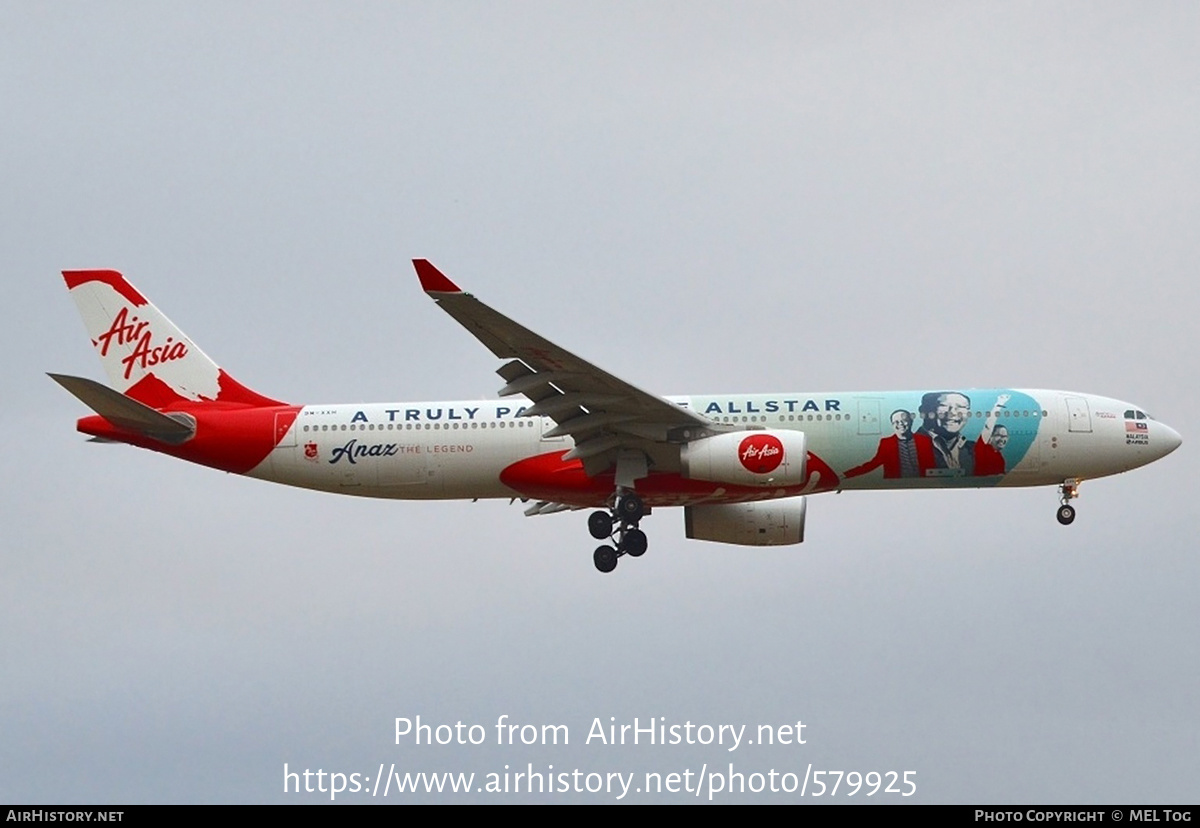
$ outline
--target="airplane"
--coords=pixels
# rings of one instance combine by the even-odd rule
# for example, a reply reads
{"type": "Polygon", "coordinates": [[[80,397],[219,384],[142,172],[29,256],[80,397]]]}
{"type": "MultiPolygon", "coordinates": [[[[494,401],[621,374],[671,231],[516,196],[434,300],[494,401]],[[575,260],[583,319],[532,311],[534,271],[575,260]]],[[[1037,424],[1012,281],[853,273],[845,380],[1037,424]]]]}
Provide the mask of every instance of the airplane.
{"type": "Polygon", "coordinates": [[[500,399],[368,404],[293,405],[255,392],[226,373],[119,273],[108,269],[62,272],[111,384],[56,373],[48,375],[96,413],[78,420],[77,429],[97,441],[126,443],[225,471],[299,487],[359,496],[416,500],[506,498],[527,502],[526,516],[589,508],[588,532],[602,543],[592,554],[596,569],[611,573],[622,556],[641,557],[649,544],[640,522],[655,509],[683,507],[686,538],[755,547],[803,542],[808,495],[830,491],[1058,486],[1058,522],[1072,524],[1080,482],[1145,466],[1179,448],[1181,436],[1136,405],[1092,394],[1007,388],[941,389],[907,392],[762,393],[661,397],[637,388],[538,335],[465,292],[426,259],[414,259],[416,273],[424,292],[499,359],[500,399]]]}

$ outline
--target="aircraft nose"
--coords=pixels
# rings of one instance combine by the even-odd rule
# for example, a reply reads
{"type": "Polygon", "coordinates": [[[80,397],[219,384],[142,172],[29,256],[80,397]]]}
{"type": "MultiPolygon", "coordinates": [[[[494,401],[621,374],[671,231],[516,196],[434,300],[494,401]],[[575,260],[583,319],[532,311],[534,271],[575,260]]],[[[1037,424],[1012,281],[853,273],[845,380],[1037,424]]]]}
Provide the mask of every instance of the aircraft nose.
{"type": "Polygon", "coordinates": [[[1182,443],[1182,438],[1175,430],[1164,424],[1160,423],[1162,434],[1160,438],[1160,444],[1164,447],[1163,456],[1170,453],[1179,447],[1182,443]]]}

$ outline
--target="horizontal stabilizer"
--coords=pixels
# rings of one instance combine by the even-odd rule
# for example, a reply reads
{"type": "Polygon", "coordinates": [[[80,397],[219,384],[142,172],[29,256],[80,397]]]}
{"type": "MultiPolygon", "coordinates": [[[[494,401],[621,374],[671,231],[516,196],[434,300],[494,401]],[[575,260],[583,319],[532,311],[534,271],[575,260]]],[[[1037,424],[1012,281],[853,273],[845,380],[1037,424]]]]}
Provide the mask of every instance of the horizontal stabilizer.
{"type": "Polygon", "coordinates": [[[180,444],[192,438],[195,433],[195,421],[187,414],[166,415],[98,382],[84,378],[50,373],[50,377],[94,411],[116,427],[174,445],[180,444]]]}

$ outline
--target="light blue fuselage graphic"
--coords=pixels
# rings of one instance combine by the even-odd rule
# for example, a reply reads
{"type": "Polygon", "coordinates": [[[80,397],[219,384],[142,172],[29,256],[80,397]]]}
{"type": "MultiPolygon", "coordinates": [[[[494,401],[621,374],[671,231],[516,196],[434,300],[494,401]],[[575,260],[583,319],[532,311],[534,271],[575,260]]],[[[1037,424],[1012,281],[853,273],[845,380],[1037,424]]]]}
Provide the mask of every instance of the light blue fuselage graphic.
{"type": "Polygon", "coordinates": [[[694,396],[679,402],[719,423],[754,428],[799,430],[807,433],[810,464],[825,467],[823,477],[836,476],[836,481],[821,479],[815,490],[868,488],[983,487],[999,484],[1033,452],[1035,462],[1026,466],[1035,469],[1038,430],[1047,413],[1036,399],[1026,393],[1010,389],[936,389],[932,391],[839,393],[834,394],[694,396]]]}

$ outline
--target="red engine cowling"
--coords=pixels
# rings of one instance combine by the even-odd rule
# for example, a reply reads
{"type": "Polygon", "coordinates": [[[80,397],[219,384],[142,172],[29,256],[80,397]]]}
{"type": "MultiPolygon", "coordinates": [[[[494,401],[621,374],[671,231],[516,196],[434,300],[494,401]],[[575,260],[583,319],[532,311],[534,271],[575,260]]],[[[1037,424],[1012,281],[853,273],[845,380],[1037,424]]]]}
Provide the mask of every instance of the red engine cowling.
{"type": "Polygon", "coordinates": [[[802,543],[806,512],[806,496],[796,498],[736,504],[722,504],[685,507],[685,529],[687,538],[741,545],[756,546],[785,545],[802,543]]]}
{"type": "Polygon", "coordinates": [[[765,487],[778,487],[804,484],[807,453],[805,433],[797,431],[754,430],[728,433],[693,441],[684,445],[681,450],[681,473],[684,478],[739,485],[765,487]]]}

